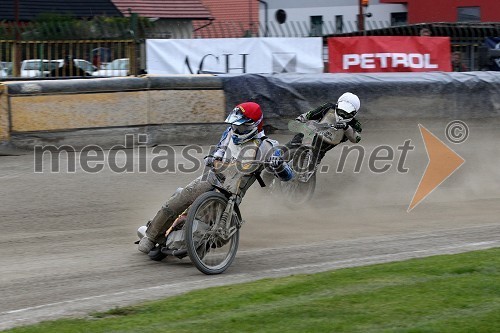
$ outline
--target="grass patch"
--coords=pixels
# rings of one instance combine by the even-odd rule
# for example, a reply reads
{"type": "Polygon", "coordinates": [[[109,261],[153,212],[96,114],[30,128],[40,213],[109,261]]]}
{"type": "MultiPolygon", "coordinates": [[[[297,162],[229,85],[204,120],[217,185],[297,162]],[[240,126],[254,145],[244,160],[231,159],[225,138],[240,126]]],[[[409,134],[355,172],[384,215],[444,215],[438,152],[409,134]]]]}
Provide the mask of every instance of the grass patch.
{"type": "Polygon", "coordinates": [[[32,332],[40,333],[117,332],[194,332],[198,333],[211,332],[346,332],[443,333],[500,332],[500,248],[454,255],[445,255],[394,263],[344,269],[310,275],[299,275],[277,279],[266,279],[249,283],[206,289],[132,307],[118,308],[102,313],[93,314],[90,318],[52,321],[32,326],[21,327],[6,331],[11,333],[32,332]]]}

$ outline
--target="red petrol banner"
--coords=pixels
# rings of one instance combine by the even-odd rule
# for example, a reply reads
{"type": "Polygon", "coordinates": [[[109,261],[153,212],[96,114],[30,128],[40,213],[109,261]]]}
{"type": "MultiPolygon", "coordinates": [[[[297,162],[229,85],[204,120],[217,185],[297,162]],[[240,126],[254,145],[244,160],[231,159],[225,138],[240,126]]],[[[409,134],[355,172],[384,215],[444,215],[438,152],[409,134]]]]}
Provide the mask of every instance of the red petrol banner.
{"type": "Polygon", "coordinates": [[[439,71],[451,71],[451,53],[449,37],[418,37],[396,36],[363,36],[359,37],[336,37],[328,38],[329,64],[329,72],[355,73],[364,72],[416,72],[439,71]]]}

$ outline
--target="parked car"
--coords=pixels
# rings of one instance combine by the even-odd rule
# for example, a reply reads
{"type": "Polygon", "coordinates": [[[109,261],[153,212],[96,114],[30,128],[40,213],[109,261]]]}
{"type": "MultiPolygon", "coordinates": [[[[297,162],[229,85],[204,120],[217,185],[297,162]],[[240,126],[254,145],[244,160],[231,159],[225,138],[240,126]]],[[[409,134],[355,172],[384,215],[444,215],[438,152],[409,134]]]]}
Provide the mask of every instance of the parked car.
{"type": "Polygon", "coordinates": [[[96,71],[91,75],[96,76],[127,76],[129,72],[129,59],[127,58],[122,58],[120,59],[116,59],[109,63],[105,65],[103,69],[100,69],[96,71]]]}
{"type": "Polygon", "coordinates": [[[11,62],[2,62],[3,67],[7,72],[7,74],[9,77],[12,76],[13,70],[13,63],[11,62]]]}
{"type": "MultiPolygon", "coordinates": [[[[83,59],[73,59],[75,65],[85,71],[89,76],[93,75],[94,72],[98,70],[98,68],[88,61],[83,59]]],[[[61,62],[59,67],[62,67],[64,63],[64,59],[58,59],[57,61],[61,62]]]]}
{"type": "Polygon", "coordinates": [[[88,75],[93,75],[94,72],[98,70],[99,69],[90,62],[86,60],[80,59],[74,59],[75,65],[87,72],[88,75]]]}
{"type": "MultiPolygon", "coordinates": [[[[24,60],[21,65],[21,77],[45,77],[49,76],[51,71],[56,68],[62,67],[64,63],[64,59],[51,60],[43,59],[31,59],[29,60],[24,60]]],[[[75,66],[76,66],[82,69],[90,76],[98,69],[87,61],[83,59],[73,59],[75,66]]]]}
{"type": "Polygon", "coordinates": [[[61,66],[63,64],[58,60],[36,59],[28,59],[30,60],[25,60],[21,63],[20,76],[23,77],[45,77],[49,75],[51,70],[61,66]]]}
{"type": "Polygon", "coordinates": [[[9,76],[8,66],[6,62],[0,62],[0,78],[5,78],[9,76]]]}

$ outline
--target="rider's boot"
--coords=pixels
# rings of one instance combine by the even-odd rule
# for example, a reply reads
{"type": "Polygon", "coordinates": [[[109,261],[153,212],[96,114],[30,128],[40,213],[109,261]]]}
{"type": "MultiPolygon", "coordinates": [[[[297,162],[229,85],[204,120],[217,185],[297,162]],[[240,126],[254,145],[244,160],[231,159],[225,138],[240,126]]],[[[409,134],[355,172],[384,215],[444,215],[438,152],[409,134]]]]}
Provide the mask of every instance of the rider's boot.
{"type": "Polygon", "coordinates": [[[163,206],[157,213],[149,225],[145,233],[146,236],[141,239],[138,246],[138,250],[144,253],[148,253],[155,247],[157,243],[161,243],[162,240],[164,240],[164,236],[167,229],[171,226],[175,219],[177,215],[167,206],[163,206]]]}
{"type": "Polygon", "coordinates": [[[302,133],[298,133],[286,144],[285,145],[286,147],[291,148],[296,147],[301,145],[304,137],[304,134],[302,133]]]}
{"type": "Polygon", "coordinates": [[[144,237],[139,241],[138,250],[146,254],[147,254],[155,247],[156,243],[150,239],[146,236],[147,237],[144,237]]]}

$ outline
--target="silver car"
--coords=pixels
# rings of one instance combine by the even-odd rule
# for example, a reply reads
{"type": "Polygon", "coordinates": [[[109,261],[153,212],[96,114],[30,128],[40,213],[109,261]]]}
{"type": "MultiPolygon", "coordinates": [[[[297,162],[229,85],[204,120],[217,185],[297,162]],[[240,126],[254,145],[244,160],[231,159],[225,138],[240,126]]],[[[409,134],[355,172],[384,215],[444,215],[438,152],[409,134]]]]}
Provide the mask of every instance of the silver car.
{"type": "Polygon", "coordinates": [[[109,63],[105,65],[104,64],[104,68],[96,71],[91,75],[96,76],[127,76],[129,72],[129,59],[127,58],[122,58],[120,59],[116,59],[109,63]]]}

